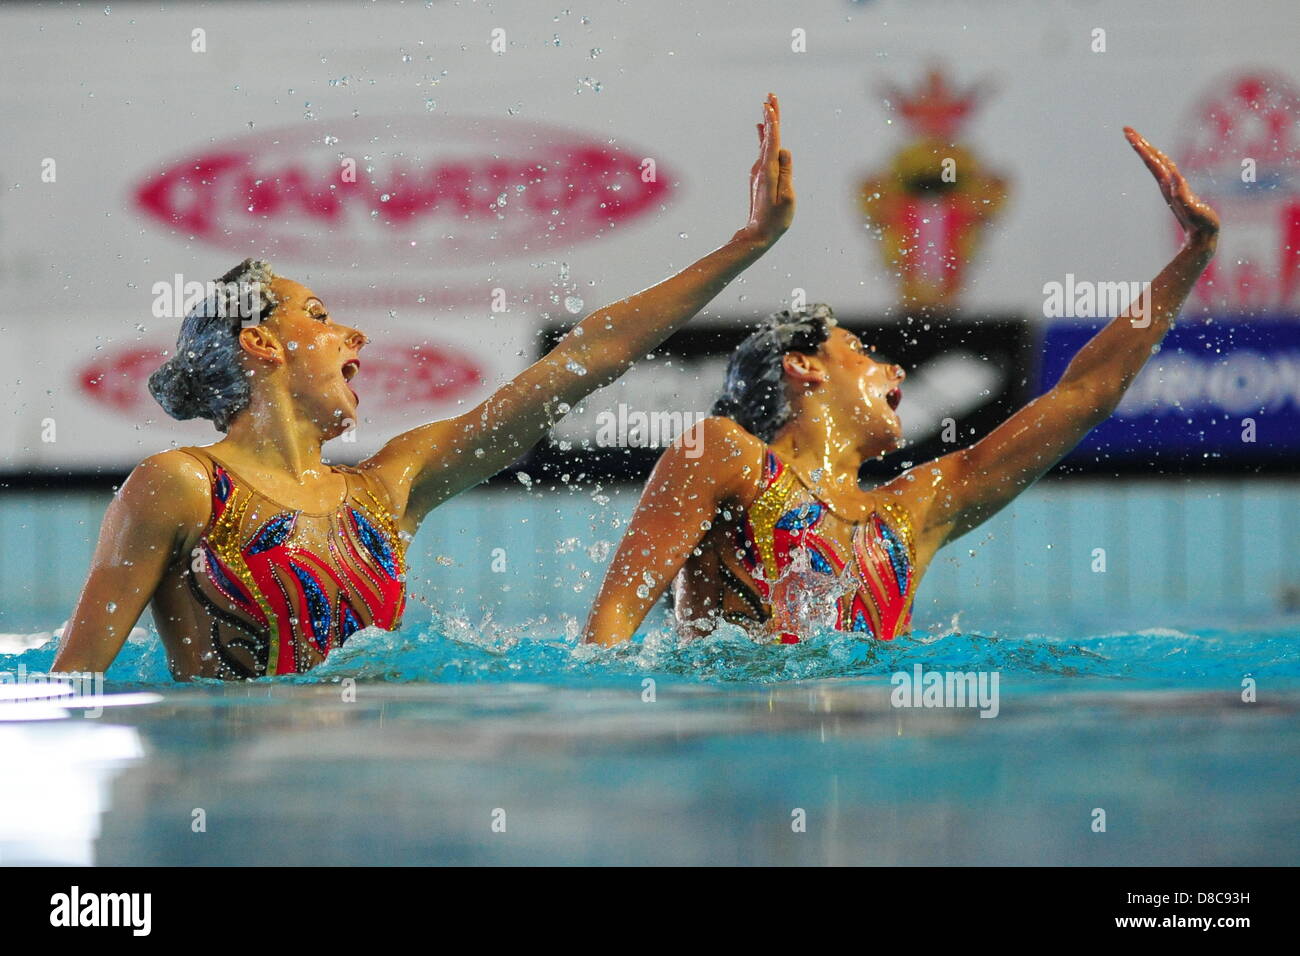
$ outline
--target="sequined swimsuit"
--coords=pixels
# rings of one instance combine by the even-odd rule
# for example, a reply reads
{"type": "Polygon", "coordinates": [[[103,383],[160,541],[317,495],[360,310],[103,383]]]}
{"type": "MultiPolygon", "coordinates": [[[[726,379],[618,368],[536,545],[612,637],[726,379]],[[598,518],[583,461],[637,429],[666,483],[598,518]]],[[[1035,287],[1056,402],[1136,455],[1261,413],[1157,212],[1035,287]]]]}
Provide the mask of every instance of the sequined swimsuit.
{"type": "Polygon", "coordinates": [[[371,475],[355,469],[333,466],[346,479],[346,497],[332,513],[317,514],[285,508],[259,493],[201,448],[181,449],[202,463],[211,482],[211,516],[185,574],[195,619],[190,630],[202,632],[210,643],[203,651],[204,671],[221,678],[243,678],[302,672],[314,666],[363,627],[397,628],[405,606],[405,550],[383,488],[371,475]]]}
{"type": "Polygon", "coordinates": [[[850,522],[836,515],[770,450],[764,457],[763,489],[737,528],[738,556],[759,591],[757,595],[723,564],[723,578],[729,588],[738,593],[760,620],[770,621],[782,644],[800,642],[793,628],[799,624],[800,598],[807,606],[810,582],[833,601],[834,628],[862,633],[886,641],[909,629],[914,589],[915,548],[910,517],[903,506],[881,500],[877,510],[861,521],[850,522]],[[851,526],[851,553],[845,558],[831,539],[829,521],[851,526]],[[797,560],[804,571],[805,575],[790,573],[797,560]]]}

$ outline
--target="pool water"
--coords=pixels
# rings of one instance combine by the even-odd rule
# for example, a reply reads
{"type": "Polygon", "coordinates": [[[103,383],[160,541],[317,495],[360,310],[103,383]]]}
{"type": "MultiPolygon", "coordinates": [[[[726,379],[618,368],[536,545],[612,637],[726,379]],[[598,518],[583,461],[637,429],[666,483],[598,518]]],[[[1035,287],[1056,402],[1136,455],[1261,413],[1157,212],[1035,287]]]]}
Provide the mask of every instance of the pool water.
{"type": "MultiPolygon", "coordinates": [[[[660,631],[612,651],[489,628],[489,638],[455,621],[423,622],[392,633],[362,632],[312,674],[233,685],[169,683],[156,639],[132,640],[111,670],[106,692],[123,703],[91,718],[76,707],[26,720],[19,703],[0,701],[0,745],[8,780],[0,792],[0,863],[193,864],[1216,864],[1300,864],[1300,649],[1294,617],[1233,628],[1157,629],[1125,633],[937,630],[881,645],[830,632],[794,646],[758,645],[732,630],[684,645],[660,631]],[[891,676],[926,671],[997,674],[997,717],[984,718],[977,707],[899,707],[891,676]]],[[[54,644],[21,649],[11,643],[0,672],[48,669],[54,644]]]]}

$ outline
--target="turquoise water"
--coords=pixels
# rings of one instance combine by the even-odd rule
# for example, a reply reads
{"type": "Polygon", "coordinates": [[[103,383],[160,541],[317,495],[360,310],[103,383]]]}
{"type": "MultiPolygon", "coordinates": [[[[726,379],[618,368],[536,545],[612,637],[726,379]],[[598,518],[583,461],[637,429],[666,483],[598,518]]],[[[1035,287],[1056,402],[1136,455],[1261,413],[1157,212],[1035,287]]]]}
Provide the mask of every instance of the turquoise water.
{"type": "MultiPolygon", "coordinates": [[[[1282,617],[1260,627],[1106,633],[1062,626],[1068,637],[1007,630],[980,634],[940,629],[881,645],[829,633],[797,646],[756,645],[735,631],[683,645],[659,633],[613,651],[581,648],[560,637],[475,630],[451,620],[361,634],[314,673],[237,685],[169,684],[156,640],[133,641],[110,672],[109,694],[153,695],[89,719],[75,709],[55,719],[0,722],[0,749],[12,774],[0,808],[0,862],[77,862],[107,864],[353,863],[1217,864],[1300,863],[1300,626],[1282,617]],[[894,707],[891,674],[928,670],[998,674],[998,716],[984,719],[976,708],[894,707]],[[1245,678],[1255,680],[1255,702],[1242,701],[1245,678]],[[1106,832],[1092,831],[1098,809],[1105,812],[1106,832]]],[[[48,667],[52,646],[0,656],[0,672],[48,667]]]]}
{"type": "MultiPolygon", "coordinates": [[[[1018,681],[1027,690],[1059,678],[1086,678],[1092,682],[1118,681],[1145,689],[1173,687],[1232,691],[1246,677],[1283,686],[1300,681],[1300,619],[1277,618],[1270,627],[1253,630],[1152,628],[1141,631],[1059,637],[1033,632],[996,631],[984,634],[955,630],[921,631],[891,642],[866,641],[835,631],[818,634],[802,644],[779,646],[756,643],[739,629],[725,626],[709,637],[684,642],[669,632],[664,614],[650,631],[631,643],[608,649],[579,645],[575,639],[529,637],[512,629],[483,633],[457,623],[408,625],[397,631],[364,630],[319,667],[305,674],[259,680],[258,686],[336,683],[347,677],[362,681],[466,683],[528,681],[580,687],[594,681],[640,677],[716,682],[721,688],[734,684],[881,677],[922,664],[926,670],[999,671],[1004,681],[1018,681]]],[[[105,676],[122,690],[173,688],[160,640],[137,631],[105,676]]],[[[0,671],[48,671],[55,645],[53,641],[20,653],[0,654],[0,671]]]]}

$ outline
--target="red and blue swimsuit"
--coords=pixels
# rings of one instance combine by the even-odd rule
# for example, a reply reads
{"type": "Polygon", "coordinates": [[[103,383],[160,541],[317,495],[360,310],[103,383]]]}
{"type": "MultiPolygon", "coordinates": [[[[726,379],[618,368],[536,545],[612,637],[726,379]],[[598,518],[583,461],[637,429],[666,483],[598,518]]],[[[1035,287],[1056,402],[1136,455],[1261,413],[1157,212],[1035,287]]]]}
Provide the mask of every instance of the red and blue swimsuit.
{"type": "Polygon", "coordinates": [[[903,506],[883,500],[866,519],[852,523],[836,515],[770,450],[764,457],[763,490],[747,511],[737,536],[739,558],[757,587],[763,614],[782,643],[798,643],[798,621],[790,610],[798,604],[798,588],[807,589],[808,578],[791,573],[798,556],[801,566],[818,575],[828,575],[840,582],[834,610],[834,628],[864,633],[881,640],[890,640],[909,629],[914,589],[915,551],[910,517],[903,506]],[[849,554],[844,556],[831,538],[828,521],[851,526],[849,554]]]}
{"type": "Polygon", "coordinates": [[[200,448],[184,449],[204,464],[211,481],[211,518],[196,547],[189,573],[189,588],[208,644],[202,656],[215,655],[215,675],[226,678],[253,677],[302,672],[317,664],[361,628],[371,626],[392,630],[399,626],[405,604],[405,548],[383,490],[364,472],[336,466],[347,482],[344,499],[334,511],[322,514],[286,509],[258,492],[200,448]]]}

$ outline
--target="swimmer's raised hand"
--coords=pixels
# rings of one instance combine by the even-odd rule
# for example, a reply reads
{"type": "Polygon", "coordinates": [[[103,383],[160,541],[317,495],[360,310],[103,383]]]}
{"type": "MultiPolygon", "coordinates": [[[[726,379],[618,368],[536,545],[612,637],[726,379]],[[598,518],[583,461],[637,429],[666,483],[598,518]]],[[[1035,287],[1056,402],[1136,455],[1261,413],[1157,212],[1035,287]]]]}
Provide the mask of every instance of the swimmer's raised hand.
{"type": "Polygon", "coordinates": [[[750,208],[748,222],[741,232],[761,242],[773,243],[788,229],[794,216],[795,200],[792,173],[792,157],[790,151],[780,147],[780,108],[776,95],[769,93],[763,104],[763,121],[757,124],[760,147],[758,157],[750,171],[750,208]]]}
{"type": "Polygon", "coordinates": [[[1033,483],[1072,450],[1090,430],[1113,413],[1165,334],[1215,253],[1219,221],[1214,209],[1194,195],[1175,163],[1128,126],[1124,134],[1158,182],[1163,195],[1186,234],[1183,246],[1130,306],[1104,326],[1077,352],[1056,384],[973,445],[918,466],[882,488],[910,510],[918,526],[918,550],[934,550],[977,527],[1033,483]]]}
{"type": "Polygon", "coordinates": [[[1215,245],[1220,226],[1219,219],[1214,209],[1195,195],[1174,162],[1161,151],[1152,145],[1131,127],[1124,127],[1124,133],[1130,144],[1143,160],[1157,181],[1164,197],[1184,231],[1186,241],[1191,244],[1206,245],[1215,245]]]}

